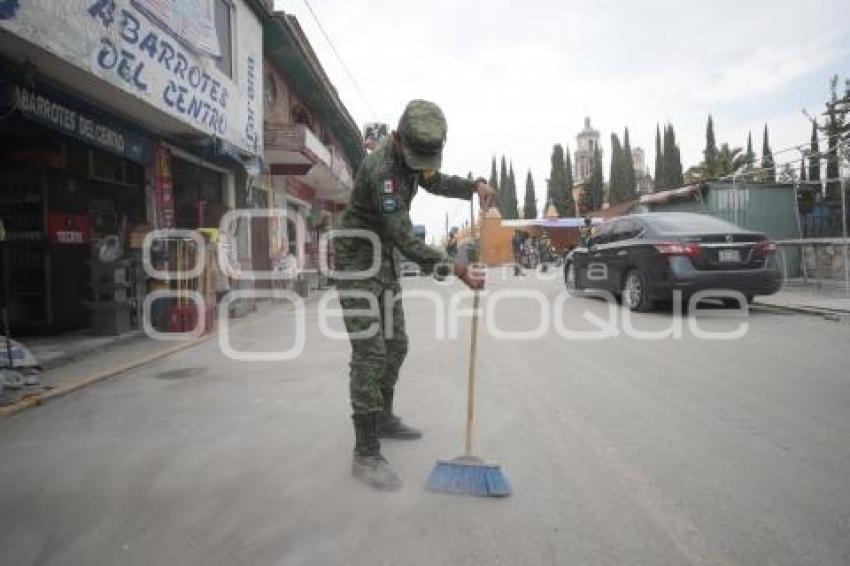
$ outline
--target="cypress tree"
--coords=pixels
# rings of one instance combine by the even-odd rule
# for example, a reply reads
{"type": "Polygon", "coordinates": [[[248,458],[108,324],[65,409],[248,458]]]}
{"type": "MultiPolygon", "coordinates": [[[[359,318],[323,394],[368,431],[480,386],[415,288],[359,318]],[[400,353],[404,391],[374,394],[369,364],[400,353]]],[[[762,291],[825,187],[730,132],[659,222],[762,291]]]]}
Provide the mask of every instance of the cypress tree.
{"type": "Polygon", "coordinates": [[[660,129],[657,123],[655,146],[655,156],[654,179],[654,190],[660,189],[663,185],[663,155],[660,129]]]}
{"type": "Polygon", "coordinates": [[[629,130],[626,127],[624,134],[623,152],[624,184],[625,189],[624,196],[624,201],[629,201],[637,198],[637,185],[636,172],[634,168],[634,164],[630,142],[629,130]]]}
{"type": "Polygon", "coordinates": [[[601,208],[604,201],[604,179],[601,155],[598,146],[594,148],[594,156],[592,173],[586,184],[587,198],[589,212],[597,211],[601,208]]]}
{"type": "Polygon", "coordinates": [[[709,113],[706,130],[706,146],[704,151],[704,155],[706,171],[709,177],[715,177],[718,171],[717,162],[718,151],[715,137],[713,121],[711,114],[709,113]]]}
{"type": "Polygon", "coordinates": [[[560,144],[556,144],[553,148],[553,152],[551,158],[551,170],[547,198],[547,208],[549,202],[553,203],[560,217],[573,215],[573,202],[571,190],[568,190],[567,186],[568,180],[566,168],[566,161],[563,148],[560,144]]]}
{"type": "Polygon", "coordinates": [[[751,132],[748,132],[747,148],[745,157],[747,166],[747,169],[751,169],[753,167],[755,160],[755,156],[752,143],[752,137],[751,132]]]}
{"type": "Polygon", "coordinates": [[[623,173],[623,156],[619,138],[616,134],[611,134],[611,140],[612,154],[610,166],[609,181],[608,204],[613,205],[622,202],[625,191],[623,173]]]}
{"type": "Polygon", "coordinates": [[[491,171],[489,181],[490,186],[497,190],[498,190],[499,186],[497,170],[496,163],[496,158],[497,157],[493,156],[491,166],[491,171]]]}
{"type": "Polygon", "coordinates": [[[501,161],[499,181],[498,190],[499,188],[498,206],[500,214],[504,217],[507,213],[507,198],[509,180],[506,160],[504,156],[502,156],[501,161]]]}
{"type": "Polygon", "coordinates": [[[679,149],[675,139],[675,133],[672,124],[668,124],[665,128],[663,146],[663,152],[664,156],[662,168],[663,170],[663,188],[668,189],[680,187],[684,184],[683,173],[679,149]]]}
{"type": "Polygon", "coordinates": [[[538,216],[535,190],[533,178],[530,169],[527,174],[526,180],[524,201],[523,214],[523,218],[528,219],[534,219],[538,216]]]}
{"type": "Polygon", "coordinates": [[[573,193],[574,185],[573,170],[569,148],[567,145],[565,151],[565,179],[566,177],[565,186],[566,198],[565,200],[567,204],[566,209],[568,216],[573,216],[576,212],[576,204],[574,201],[573,193]]]}
{"type": "Polygon", "coordinates": [[[828,112],[827,128],[828,142],[826,172],[826,191],[825,196],[826,200],[833,202],[840,203],[841,199],[841,184],[839,179],[840,171],[839,166],[838,143],[839,138],[838,129],[838,120],[833,106],[828,112]]]}
{"type": "Polygon", "coordinates": [[[776,183],[776,175],[775,164],[769,142],[769,138],[767,125],[765,124],[764,132],[761,164],[763,171],[765,181],[771,183],[776,183]]]}
{"type": "Polygon", "coordinates": [[[508,184],[508,192],[506,196],[506,207],[505,218],[512,219],[516,219],[519,217],[518,208],[518,202],[516,190],[516,183],[514,171],[511,163],[509,167],[508,184]]]}
{"type": "Polygon", "coordinates": [[[800,181],[803,183],[807,182],[807,178],[806,161],[804,156],[802,159],[801,157],[800,177],[800,181]]]}
{"type": "Polygon", "coordinates": [[[818,125],[816,120],[812,120],[812,131],[810,147],[809,163],[808,180],[815,182],[820,182],[821,178],[821,159],[819,147],[818,132],[818,125]]]}

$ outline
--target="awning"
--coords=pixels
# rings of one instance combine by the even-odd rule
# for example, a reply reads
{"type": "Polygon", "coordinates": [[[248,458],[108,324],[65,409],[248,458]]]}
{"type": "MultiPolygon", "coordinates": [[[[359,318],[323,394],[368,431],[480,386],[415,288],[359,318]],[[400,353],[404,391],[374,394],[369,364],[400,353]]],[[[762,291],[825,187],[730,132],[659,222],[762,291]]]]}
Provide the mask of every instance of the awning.
{"type": "Polygon", "coordinates": [[[700,185],[692,185],[683,187],[649,194],[641,196],[640,201],[641,204],[649,204],[664,203],[676,198],[688,198],[697,197],[700,192],[700,185]]]}
{"type": "MultiPolygon", "coordinates": [[[[502,220],[501,226],[505,227],[514,228],[534,227],[551,228],[555,229],[560,228],[564,229],[569,228],[582,228],[585,224],[585,219],[582,217],[566,217],[564,218],[528,219],[510,220],[502,220]]],[[[602,218],[595,217],[591,219],[594,226],[605,222],[602,218]]]]}

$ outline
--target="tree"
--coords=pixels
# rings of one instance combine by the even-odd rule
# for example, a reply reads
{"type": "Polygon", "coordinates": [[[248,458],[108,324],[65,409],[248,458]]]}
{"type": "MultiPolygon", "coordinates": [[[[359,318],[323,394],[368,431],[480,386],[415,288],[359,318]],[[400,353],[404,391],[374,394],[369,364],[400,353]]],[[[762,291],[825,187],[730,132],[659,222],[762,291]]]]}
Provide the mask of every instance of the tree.
{"type": "Polygon", "coordinates": [[[661,187],[663,179],[663,155],[660,130],[657,123],[655,146],[655,156],[654,179],[654,189],[661,187]]]}
{"type": "Polygon", "coordinates": [[[509,219],[519,219],[518,202],[516,190],[516,181],[512,163],[510,163],[509,170],[507,188],[507,192],[505,200],[505,211],[502,213],[504,218],[509,219]]]}
{"type": "Polygon", "coordinates": [[[747,147],[745,158],[745,162],[747,169],[751,169],[755,162],[755,156],[752,143],[752,136],[751,132],[748,132],[747,147]]]}
{"type": "Polygon", "coordinates": [[[528,219],[532,219],[537,218],[538,214],[536,197],[534,183],[531,171],[529,170],[527,174],[526,180],[523,213],[523,218],[528,219]]]}
{"type": "Polygon", "coordinates": [[[566,161],[563,148],[560,144],[556,144],[553,148],[551,159],[551,167],[547,195],[547,207],[549,202],[553,203],[560,217],[566,217],[574,215],[574,207],[571,186],[567,186],[569,181],[566,166],[566,161]]]}
{"type": "Polygon", "coordinates": [[[712,116],[709,113],[706,130],[706,146],[704,152],[704,161],[706,169],[710,176],[715,176],[716,174],[715,169],[718,151],[716,141],[712,116]]]}
{"type": "Polygon", "coordinates": [[[663,151],[662,176],[660,188],[669,189],[679,187],[684,184],[684,180],[679,147],[676,143],[674,130],[672,124],[668,124],[665,128],[663,140],[663,151]]]}
{"type": "Polygon", "coordinates": [[[498,188],[499,189],[498,206],[501,215],[504,217],[507,211],[507,198],[509,180],[506,159],[502,155],[498,188]]]}
{"type": "Polygon", "coordinates": [[[497,173],[496,158],[497,157],[493,156],[491,166],[491,171],[489,181],[490,186],[498,190],[499,186],[498,174],[497,173]]]}
{"type": "Polygon", "coordinates": [[[625,191],[625,181],[623,173],[623,152],[618,135],[612,132],[611,138],[612,154],[610,166],[609,183],[608,201],[611,206],[623,202],[625,191]]]}
{"type": "Polygon", "coordinates": [[[809,181],[820,183],[821,177],[821,159],[819,147],[818,130],[819,128],[817,120],[812,120],[812,133],[811,137],[809,158],[808,177],[809,181]]]}
{"type": "Polygon", "coordinates": [[[566,208],[570,210],[569,216],[572,216],[575,212],[576,204],[573,197],[574,182],[573,173],[573,169],[569,147],[565,146],[565,173],[566,179],[565,183],[566,199],[568,203],[566,208]]]}
{"type": "Polygon", "coordinates": [[[634,168],[634,162],[631,149],[629,131],[627,126],[624,133],[623,154],[624,157],[622,165],[624,170],[624,201],[630,201],[637,198],[637,183],[636,172],[634,168]]]}
{"type": "Polygon", "coordinates": [[[712,179],[728,176],[732,174],[745,166],[747,162],[747,158],[746,154],[742,154],[741,148],[731,148],[727,143],[723,143],[720,149],[715,154],[713,165],[710,170],[708,164],[704,161],[698,165],[690,168],[685,175],[687,183],[697,183],[712,179]]]}
{"type": "Polygon", "coordinates": [[[767,125],[765,123],[763,142],[761,166],[763,170],[763,180],[769,183],[776,183],[776,170],[773,155],[769,143],[769,137],[767,125]]]}
{"type": "Polygon", "coordinates": [[[588,212],[592,212],[600,209],[604,201],[604,178],[602,166],[602,160],[598,145],[594,149],[593,168],[592,173],[586,184],[588,212]]]}
{"type": "Polygon", "coordinates": [[[825,113],[827,118],[824,128],[828,144],[826,160],[826,191],[825,196],[826,200],[835,203],[841,202],[841,188],[839,159],[839,140],[847,134],[847,115],[850,110],[847,105],[847,100],[850,100],[850,84],[845,94],[840,100],[837,93],[838,76],[834,75],[830,83],[830,100],[826,103],[827,109],[825,113]]]}
{"type": "Polygon", "coordinates": [[[806,163],[805,157],[803,157],[802,159],[801,157],[800,172],[800,181],[803,183],[807,182],[807,178],[806,163]]]}

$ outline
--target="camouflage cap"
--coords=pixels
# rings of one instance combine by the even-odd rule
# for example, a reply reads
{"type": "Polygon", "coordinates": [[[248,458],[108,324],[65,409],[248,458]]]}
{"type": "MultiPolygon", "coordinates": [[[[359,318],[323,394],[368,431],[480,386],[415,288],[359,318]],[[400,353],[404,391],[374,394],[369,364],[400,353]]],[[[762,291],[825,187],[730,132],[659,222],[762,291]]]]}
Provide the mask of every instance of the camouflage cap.
{"type": "Polygon", "coordinates": [[[442,150],[446,140],[447,126],[445,117],[439,106],[431,102],[420,100],[413,100],[407,105],[399,122],[397,130],[401,138],[403,155],[406,165],[413,170],[439,170],[441,165],[442,150]]]}

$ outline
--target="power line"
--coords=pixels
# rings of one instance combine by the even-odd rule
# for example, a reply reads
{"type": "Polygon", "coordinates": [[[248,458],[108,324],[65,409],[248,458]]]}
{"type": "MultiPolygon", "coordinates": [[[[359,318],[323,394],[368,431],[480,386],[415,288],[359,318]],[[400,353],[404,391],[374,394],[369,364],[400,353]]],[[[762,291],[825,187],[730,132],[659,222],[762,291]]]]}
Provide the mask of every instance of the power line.
{"type": "Polygon", "coordinates": [[[360,97],[366,105],[368,110],[373,118],[378,116],[368,98],[341,56],[327,32],[310,4],[308,0],[302,0],[337,59],[360,97]]]}

